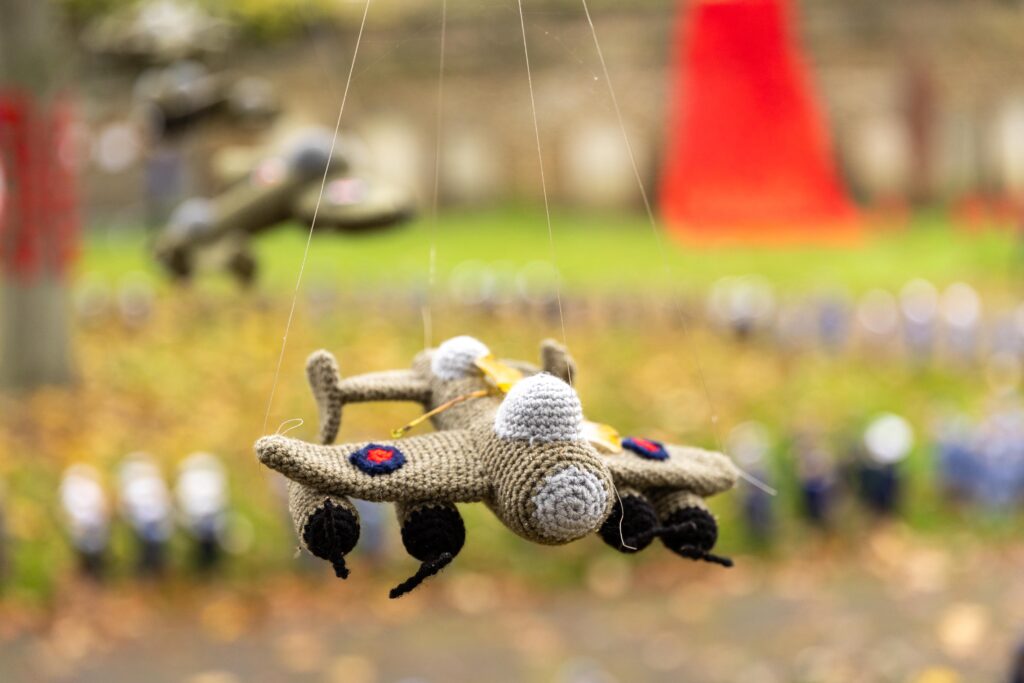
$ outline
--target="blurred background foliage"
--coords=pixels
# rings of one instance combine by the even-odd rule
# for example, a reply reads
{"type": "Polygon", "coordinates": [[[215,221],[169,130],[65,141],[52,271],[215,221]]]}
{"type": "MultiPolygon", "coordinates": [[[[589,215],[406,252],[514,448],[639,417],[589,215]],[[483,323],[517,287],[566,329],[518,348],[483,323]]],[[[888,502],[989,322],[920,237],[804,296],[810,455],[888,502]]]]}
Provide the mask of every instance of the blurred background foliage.
{"type": "MultiPolygon", "coordinates": [[[[972,534],[972,543],[1007,542],[1022,530],[1019,510],[985,513],[951,504],[937,479],[933,431],[950,410],[983,417],[992,402],[981,359],[958,363],[942,357],[910,361],[896,336],[879,351],[852,336],[839,353],[819,348],[793,352],[765,332],[747,340],[736,339],[708,320],[707,299],[721,273],[743,275],[755,266],[782,300],[812,291],[843,291],[852,298],[878,286],[896,291],[908,280],[907,254],[916,254],[912,273],[944,286],[955,281],[972,281],[989,307],[1011,305],[1019,296],[1007,275],[1017,269],[1013,236],[999,229],[961,236],[935,217],[914,229],[884,232],[851,249],[809,248],[663,252],[646,224],[635,218],[561,211],[553,217],[568,342],[580,363],[578,384],[588,415],[622,430],[716,448],[733,426],[753,419],[767,425],[772,439],[769,473],[779,488],[777,544],[770,552],[785,556],[817,533],[800,522],[799,480],[791,440],[802,429],[824,436],[838,461],[846,458],[870,418],[886,410],[901,413],[918,429],[916,447],[903,467],[909,492],[899,518],[925,535],[972,534]]],[[[100,465],[112,482],[124,454],[143,449],[156,457],[169,476],[178,461],[197,449],[217,453],[229,463],[237,556],[228,564],[231,580],[251,581],[291,566],[293,550],[280,481],[258,466],[249,447],[260,431],[287,309],[305,240],[298,226],[256,241],[266,269],[256,290],[240,294],[227,278],[211,277],[182,290],[160,282],[136,234],[94,232],[86,242],[78,278],[79,380],[73,388],[3,399],[0,476],[7,480],[16,563],[7,595],[30,600],[47,599],[72,568],[71,550],[56,531],[62,524],[56,496],[61,468],[81,460],[100,465]],[[142,281],[153,290],[138,320],[118,311],[119,288],[142,281]]],[[[316,415],[301,369],[307,353],[322,346],[338,354],[344,374],[406,366],[423,343],[421,307],[428,295],[426,225],[344,241],[315,236],[268,431],[295,417],[306,422],[292,433],[311,439],[316,415]]],[[[548,280],[540,287],[540,303],[523,298],[515,278],[549,249],[542,215],[522,208],[452,215],[437,231],[437,283],[433,298],[434,340],[465,333],[477,335],[506,357],[534,358],[540,338],[559,333],[548,280]],[[469,263],[497,278],[497,289],[478,301],[459,277],[469,263]]],[[[466,508],[471,540],[458,564],[468,569],[510,571],[541,583],[577,582],[587,562],[610,551],[594,540],[557,550],[530,547],[504,531],[484,511],[466,508]]],[[[347,408],[343,438],[377,438],[416,415],[414,407],[385,404],[347,408]]],[[[745,536],[734,495],[714,503],[721,518],[723,553],[766,552],[764,547],[745,536]]],[[[849,498],[842,500],[835,530],[844,543],[857,547],[871,521],[849,498]]],[[[130,544],[122,529],[112,545],[121,573],[130,573],[130,544]]],[[[675,562],[655,549],[639,558],[641,562],[675,562]]]]}
{"type": "MultiPolygon", "coordinates": [[[[359,18],[364,6],[355,0],[196,0],[195,4],[214,15],[230,19],[253,40],[284,39],[306,30],[309,24],[326,21],[343,22],[359,18]]],[[[374,10],[371,24],[380,25],[421,21],[428,16],[432,19],[436,17],[438,7],[430,0],[405,0],[399,3],[381,3],[374,10]]],[[[58,0],[75,23],[82,23],[139,4],[139,0],[58,0]]],[[[449,6],[454,14],[467,10],[478,11],[505,6],[497,2],[475,2],[471,0],[450,0],[449,6]]],[[[578,11],[578,4],[570,0],[545,0],[532,4],[533,11],[539,6],[545,11],[578,11]]],[[[657,0],[634,0],[630,5],[639,11],[645,7],[658,7],[663,4],[657,0]]],[[[612,0],[594,0],[590,4],[596,9],[616,6],[612,0]]]]}

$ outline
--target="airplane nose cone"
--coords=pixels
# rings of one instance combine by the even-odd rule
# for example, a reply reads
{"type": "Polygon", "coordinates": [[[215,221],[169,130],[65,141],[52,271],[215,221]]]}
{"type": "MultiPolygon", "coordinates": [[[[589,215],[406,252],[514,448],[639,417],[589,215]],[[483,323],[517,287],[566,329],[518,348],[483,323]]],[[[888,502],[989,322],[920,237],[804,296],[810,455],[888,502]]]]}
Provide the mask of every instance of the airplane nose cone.
{"type": "Polygon", "coordinates": [[[548,476],[542,483],[533,500],[535,506],[534,521],[539,531],[550,540],[557,542],[569,542],[593,533],[601,526],[608,513],[609,492],[606,487],[604,479],[588,469],[577,465],[570,465],[548,476]]]}

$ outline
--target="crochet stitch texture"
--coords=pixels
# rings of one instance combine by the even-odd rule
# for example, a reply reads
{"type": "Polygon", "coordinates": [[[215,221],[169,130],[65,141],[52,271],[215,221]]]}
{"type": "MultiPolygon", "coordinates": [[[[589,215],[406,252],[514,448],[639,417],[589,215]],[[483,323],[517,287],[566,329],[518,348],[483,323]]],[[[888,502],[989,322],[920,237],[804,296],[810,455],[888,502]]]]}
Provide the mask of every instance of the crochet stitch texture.
{"type": "Polygon", "coordinates": [[[537,374],[522,380],[511,389],[498,409],[494,424],[495,433],[501,438],[527,440],[533,442],[582,440],[583,411],[579,399],[574,390],[563,381],[549,374],[537,374]]]}

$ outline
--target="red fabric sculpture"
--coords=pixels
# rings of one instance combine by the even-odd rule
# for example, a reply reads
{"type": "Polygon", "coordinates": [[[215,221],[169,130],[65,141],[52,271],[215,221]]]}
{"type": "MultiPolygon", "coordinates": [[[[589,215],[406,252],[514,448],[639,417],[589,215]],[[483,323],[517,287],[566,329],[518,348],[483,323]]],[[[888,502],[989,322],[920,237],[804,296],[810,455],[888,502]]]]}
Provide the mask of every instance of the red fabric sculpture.
{"type": "Polygon", "coordinates": [[[688,239],[726,241],[847,240],[859,232],[856,211],[842,185],[833,158],[826,128],[791,26],[789,0],[682,0],[688,6],[681,12],[676,31],[675,73],[672,88],[668,146],[661,191],[661,210],[672,231],[688,239]]]}

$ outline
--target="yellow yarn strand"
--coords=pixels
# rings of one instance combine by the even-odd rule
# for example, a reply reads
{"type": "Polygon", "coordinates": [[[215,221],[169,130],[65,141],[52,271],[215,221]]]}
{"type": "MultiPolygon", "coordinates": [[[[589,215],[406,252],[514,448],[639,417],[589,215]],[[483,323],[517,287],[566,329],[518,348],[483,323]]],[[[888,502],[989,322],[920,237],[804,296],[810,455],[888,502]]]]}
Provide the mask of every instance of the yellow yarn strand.
{"type": "Polygon", "coordinates": [[[430,418],[466,401],[478,398],[482,398],[490,395],[493,391],[486,389],[482,389],[455,398],[427,412],[399,428],[392,430],[391,434],[393,438],[401,438],[410,431],[430,418]]]}

